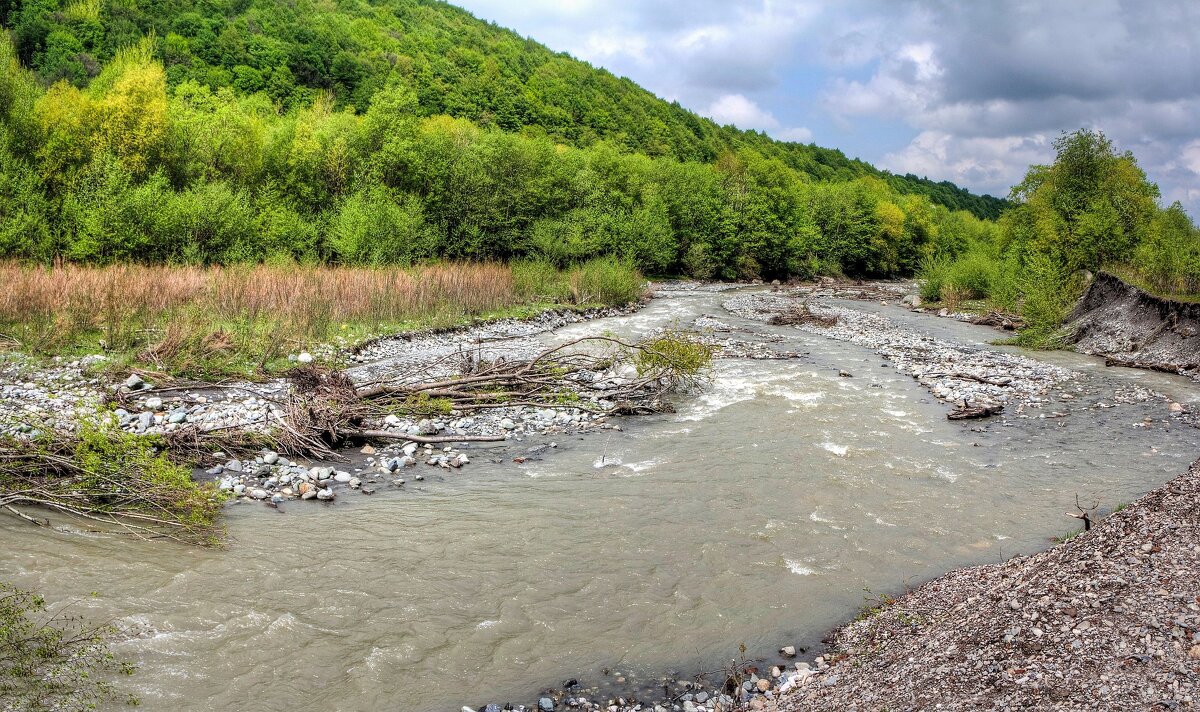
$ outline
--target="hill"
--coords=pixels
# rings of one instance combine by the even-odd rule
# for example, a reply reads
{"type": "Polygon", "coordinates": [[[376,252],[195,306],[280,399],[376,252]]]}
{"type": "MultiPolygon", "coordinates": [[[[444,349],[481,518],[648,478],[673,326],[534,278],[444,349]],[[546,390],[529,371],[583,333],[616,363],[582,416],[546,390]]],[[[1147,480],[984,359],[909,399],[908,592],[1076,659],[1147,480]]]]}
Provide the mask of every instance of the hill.
{"type": "MultiPolygon", "coordinates": [[[[9,182],[37,192],[50,207],[91,209],[95,195],[75,195],[82,177],[111,191],[107,197],[178,202],[183,195],[239,203],[260,214],[265,200],[284,213],[301,242],[228,248],[245,236],[223,235],[220,245],[147,254],[120,244],[102,245],[50,212],[41,245],[13,244],[5,252],[42,259],[52,253],[87,260],[112,260],[139,254],[148,258],[217,261],[285,252],[322,259],[383,262],[431,256],[506,257],[539,252],[535,245],[570,247],[549,257],[559,260],[612,251],[655,271],[778,276],[830,268],[867,273],[909,272],[936,230],[909,226],[911,246],[898,243],[904,222],[944,223],[950,211],[967,210],[976,218],[997,217],[1005,202],[910,175],[896,176],[827,148],[776,141],[761,133],[720,126],[625,80],[474,17],[455,6],[429,0],[317,3],[304,0],[2,1],[0,23],[10,29],[16,61],[9,66],[10,106],[6,114],[9,182]],[[512,189],[513,170],[544,181],[555,171],[575,187],[554,186],[559,195],[507,196],[498,218],[463,209],[447,191],[512,189]],[[481,185],[464,186],[434,168],[465,165],[433,147],[445,138],[496,173],[481,185]],[[688,186],[716,202],[698,217],[666,192],[688,186]],[[895,242],[888,255],[854,255],[870,245],[844,245],[850,227],[865,241],[895,242]],[[380,245],[383,236],[363,234],[367,224],[386,225],[404,245],[380,245]],[[637,228],[652,257],[615,243],[637,228]],[[764,199],[761,206],[730,198],[730,191],[764,199]],[[578,187],[607,170],[612,181],[578,187]],[[837,186],[826,200],[812,186],[837,186]],[[29,174],[13,177],[28,154],[29,174]]],[[[142,220],[125,234],[136,245],[160,241],[152,221],[142,220]]]]}

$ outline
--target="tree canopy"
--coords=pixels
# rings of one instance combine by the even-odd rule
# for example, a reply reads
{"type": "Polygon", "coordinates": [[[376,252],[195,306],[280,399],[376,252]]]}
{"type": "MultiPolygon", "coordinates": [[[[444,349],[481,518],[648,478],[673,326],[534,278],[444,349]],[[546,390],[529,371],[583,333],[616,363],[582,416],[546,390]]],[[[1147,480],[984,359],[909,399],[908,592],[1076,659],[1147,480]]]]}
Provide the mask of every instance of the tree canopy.
{"type": "Polygon", "coordinates": [[[890,174],[826,148],[774,141],[761,133],[721,127],[635,85],[433,0],[320,3],[271,0],[164,0],[152,4],[78,0],[32,0],[0,5],[0,21],[12,29],[0,53],[0,255],[35,260],[186,262],[215,263],[284,259],[355,264],[401,264],[431,258],[501,259],[535,257],[562,264],[613,254],[651,273],[730,278],[782,278],[840,271],[856,275],[909,274],[926,253],[999,212],[1004,203],[941,183],[890,174]]]}

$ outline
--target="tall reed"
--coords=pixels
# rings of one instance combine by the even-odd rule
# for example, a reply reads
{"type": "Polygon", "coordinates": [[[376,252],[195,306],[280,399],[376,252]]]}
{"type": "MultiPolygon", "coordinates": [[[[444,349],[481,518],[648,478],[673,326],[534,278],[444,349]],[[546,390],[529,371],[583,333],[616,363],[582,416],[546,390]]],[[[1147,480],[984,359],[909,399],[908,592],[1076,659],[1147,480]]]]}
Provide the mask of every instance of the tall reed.
{"type": "Polygon", "coordinates": [[[182,351],[203,357],[207,352],[251,357],[260,364],[280,350],[380,329],[447,324],[532,303],[612,303],[633,298],[627,284],[642,282],[634,270],[606,265],[600,278],[595,267],[583,266],[572,271],[539,273],[533,280],[525,269],[516,280],[512,266],[492,263],[443,263],[400,269],[286,265],[248,265],[225,267],[117,265],[104,267],[65,265],[47,269],[0,261],[0,338],[12,348],[47,353],[78,347],[123,351],[148,349],[152,360],[163,360],[170,351],[182,351]],[[582,276],[612,284],[612,289],[592,288],[585,293],[561,288],[582,276]]]}

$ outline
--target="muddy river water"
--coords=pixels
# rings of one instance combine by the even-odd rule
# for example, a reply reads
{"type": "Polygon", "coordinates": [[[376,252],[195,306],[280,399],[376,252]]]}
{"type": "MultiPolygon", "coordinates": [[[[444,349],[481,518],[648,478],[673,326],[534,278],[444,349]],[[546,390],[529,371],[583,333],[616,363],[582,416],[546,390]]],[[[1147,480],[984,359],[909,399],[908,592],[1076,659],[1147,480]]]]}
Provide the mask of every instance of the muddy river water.
{"type": "MultiPolygon", "coordinates": [[[[1200,431],[1168,421],[1163,399],[1104,408],[1088,407],[1119,386],[1146,385],[1185,403],[1200,400],[1200,388],[1178,377],[1105,367],[1099,359],[1064,353],[1035,356],[1088,374],[1065,419],[1015,418],[966,425],[946,421],[947,407],[865,348],[782,327],[752,324],[722,310],[723,294],[699,291],[658,299],[636,314],[572,325],[542,338],[548,341],[607,330],[632,337],[676,320],[683,325],[702,314],[784,339],[773,347],[808,353],[798,360],[719,360],[705,393],[678,399],[676,414],[622,420],[623,429],[558,439],[558,447],[518,465],[512,459],[534,443],[474,447],[469,468],[373,496],[347,495],[328,506],[296,502],[279,513],[254,504],[228,508],[229,547],[208,551],[109,536],[49,533],[12,518],[0,518],[0,577],[73,605],[93,619],[112,620],[134,632],[116,651],[141,666],[130,682],[148,710],[457,710],[463,705],[536,701],[538,691],[572,677],[597,686],[621,674],[631,684],[714,667],[745,643],[751,655],[768,655],[783,644],[810,645],[862,605],[865,591],[895,593],[956,566],[987,562],[1049,546],[1049,537],[1072,530],[1075,497],[1110,509],[1182,472],[1200,453],[1200,431]]],[[[853,304],[943,339],[984,347],[995,331],[873,304],[853,304]]]]}

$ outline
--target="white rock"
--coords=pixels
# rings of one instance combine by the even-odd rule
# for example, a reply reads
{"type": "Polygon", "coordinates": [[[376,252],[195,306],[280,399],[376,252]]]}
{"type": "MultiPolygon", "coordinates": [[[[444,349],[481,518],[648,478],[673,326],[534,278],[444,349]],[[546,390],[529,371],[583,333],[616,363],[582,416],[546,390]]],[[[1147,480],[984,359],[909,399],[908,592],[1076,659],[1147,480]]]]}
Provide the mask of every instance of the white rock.
{"type": "Polygon", "coordinates": [[[314,358],[310,353],[306,352],[301,352],[297,357],[297,362],[304,364],[308,364],[313,362],[314,358]]]}

